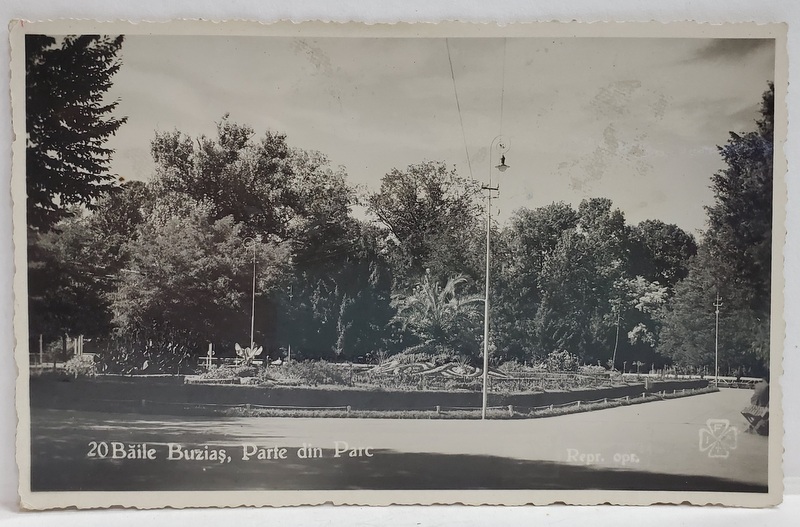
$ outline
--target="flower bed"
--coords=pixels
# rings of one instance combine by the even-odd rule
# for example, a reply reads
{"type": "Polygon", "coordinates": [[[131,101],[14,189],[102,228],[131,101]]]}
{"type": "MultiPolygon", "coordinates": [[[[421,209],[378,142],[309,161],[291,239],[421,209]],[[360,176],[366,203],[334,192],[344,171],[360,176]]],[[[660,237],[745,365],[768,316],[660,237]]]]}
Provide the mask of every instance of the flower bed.
{"type": "MultiPolygon", "coordinates": [[[[267,366],[213,366],[199,376],[187,377],[187,383],[199,383],[198,378],[204,383],[266,385],[315,387],[320,386],[345,387],[380,390],[387,389],[402,391],[482,391],[482,370],[460,362],[421,361],[417,356],[415,362],[407,361],[404,357],[376,365],[343,363],[332,363],[324,361],[292,362],[267,366]]],[[[499,368],[489,370],[490,391],[504,394],[611,387],[615,382],[620,383],[622,379],[613,379],[610,373],[599,367],[583,367],[577,371],[558,372],[507,362],[499,368]]]]}

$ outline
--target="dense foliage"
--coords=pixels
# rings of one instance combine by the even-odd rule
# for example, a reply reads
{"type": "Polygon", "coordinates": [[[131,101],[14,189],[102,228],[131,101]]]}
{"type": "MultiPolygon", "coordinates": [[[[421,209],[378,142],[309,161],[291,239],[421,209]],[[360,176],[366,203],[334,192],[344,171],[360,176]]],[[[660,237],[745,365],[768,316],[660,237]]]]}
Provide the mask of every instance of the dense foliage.
{"type": "Polygon", "coordinates": [[[119,101],[105,101],[104,97],[121,65],[117,55],[123,43],[122,35],[114,38],[94,35],[70,36],[58,39],[42,35],[26,35],[25,45],[26,63],[26,168],[28,225],[35,230],[48,230],[56,223],[70,214],[70,207],[74,205],[92,206],[97,198],[103,196],[114,186],[115,176],[107,172],[113,151],[105,146],[105,142],[127,119],[112,116],[119,101]]]}
{"type": "MultiPolygon", "coordinates": [[[[333,362],[376,362],[393,355],[480,364],[482,352],[485,230],[480,187],[441,162],[428,161],[388,172],[375,192],[361,196],[349,185],[343,168],[333,168],[323,154],[291,146],[285,135],[271,131],[258,136],[252,128],[221,118],[213,136],[190,137],[179,131],[156,133],[150,146],[156,169],[150,182],[124,184],[111,193],[105,167],[111,152],[101,144],[125,120],[102,117],[114,110],[114,103],[85,110],[100,127],[92,136],[92,165],[59,173],[42,169],[40,129],[52,129],[47,123],[29,125],[30,284],[31,335],[52,342],[67,333],[91,336],[102,353],[101,371],[174,370],[188,367],[211,346],[218,357],[233,357],[235,343],[263,346],[263,359],[321,359],[333,362]],[[75,174],[87,172],[96,188],[89,194],[80,189],[75,174]],[[367,216],[352,213],[356,204],[364,204],[367,216]],[[35,192],[40,187],[50,193],[47,201],[35,192]]],[[[714,301],[718,292],[725,299],[720,329],[725,368],[760,369],[768,356],[772,212],[772,87],[765,95],[756,131],[734,135],[719,151],[727,167],[710,178],[716,201],[708,210],[708,228],[698,246],[693,236],[676,226],[651,219],[632,226],[608,198],[585,199],[576,208],[565,202],[517,211],[504,229],[494,225],[490,349],[494,365],[507,361],[559,370],[669,364],[698,368],[713,364],[714,301]]],[[[30,98],[42,90],[35,69],[85,50],[78,63],[97,61],[89,98],[96,103],[119,64],[113,57],[122,40],[65,38],[60,48],[50,41],[29,42],[30,98]]],[[[67,155],[73,147],[53,144],[45,148],[67,155]]],[[[46,100],[28,118],[47,114],[46,100]]]]}
{"type": "Polygon", "coordinates": [[[718,294],[721,299],[720,328],[721,367],[725,370],[738,370],[757,375],[767,364],[769,354],[772,248],[772,207],[774,87],[771,83],[762,100],[756,130],[742,135],[731,132],[729,142],[718,149],[727,167],[711,178],[716,203],[708,208],[708,228],[697,256],[689,261],[687,278],[676,285],[674,297],[665,315],[659,349],[673,360],[698,366],[714,363],[714,305],[718,294]]]}

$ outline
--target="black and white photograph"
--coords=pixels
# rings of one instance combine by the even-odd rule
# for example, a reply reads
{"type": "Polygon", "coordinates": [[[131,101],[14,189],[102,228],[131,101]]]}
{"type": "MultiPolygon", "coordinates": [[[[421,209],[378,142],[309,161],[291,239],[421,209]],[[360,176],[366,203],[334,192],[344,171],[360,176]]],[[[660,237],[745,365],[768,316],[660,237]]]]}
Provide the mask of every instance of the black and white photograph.
{"type": "Polygon", "coordinates": [[[24,508],[423,503],[678,503],[765,506],[781,502],[782,413],[779,385],[783,339],[784,156],[786,76],[784,27],[665,25],[482,25],[138,24],[64,21],[13,26],[15,309],[20,494],[24,508]]]}

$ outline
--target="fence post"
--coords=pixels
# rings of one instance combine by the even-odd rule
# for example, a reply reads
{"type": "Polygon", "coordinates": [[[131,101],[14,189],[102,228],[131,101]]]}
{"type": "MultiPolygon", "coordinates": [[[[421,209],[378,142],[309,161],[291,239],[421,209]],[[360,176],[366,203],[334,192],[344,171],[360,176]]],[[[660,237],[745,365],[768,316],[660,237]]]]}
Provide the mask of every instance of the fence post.
{"type": "Polygon", "coordinates": [[[642,399],[645,399],[646,397],[646,392],[643,392],[642,395],[642,399]]]}
{"type": "Polygon", "coordinates": [[[608,399],[606,398],[605,397],[603,401],[605,405],[606,404],[608,403],[608,399]]]}
{"type": "Polygon", "coordinates": [[[625,397],[625,402],[628,403],[630,402],[630,397],[631,396],[627,395],[625,397]]]}
{"type": "Polygon", "coordinates": [[[576,408],[580,408],[581,402],[580,400],[576,402],[576,408]]]}
{"type": "Polygon", "coordinates": [[[251,405],[250,403],[246,403],[245,406],[246,411],[250,411],[251,409],[251,405]]]}
{"type": "Polygon", "coordinates": [[[351,407],[352,406],[348,405],[346,407],[346,412],[348,415],[351,411],[351,407]]]}
{"type": "Polygon", "coordinates": [[[438,405],[434,408],[436,408],[436,414],[439,415],[441,411],[441,409],[440,405],[438,405]]]}
{"type": "Polygon", "coordinates": [[[513,405],[509,404],[511,405],[508,405],[509,416],[512,417],[513,417],[514,413],[513,405]]]}
{"type": "Polygon", "coordinates": [[[555,405],[551,404],[549,406],[549,410],[552,411],[554,406],[555,405]]]}

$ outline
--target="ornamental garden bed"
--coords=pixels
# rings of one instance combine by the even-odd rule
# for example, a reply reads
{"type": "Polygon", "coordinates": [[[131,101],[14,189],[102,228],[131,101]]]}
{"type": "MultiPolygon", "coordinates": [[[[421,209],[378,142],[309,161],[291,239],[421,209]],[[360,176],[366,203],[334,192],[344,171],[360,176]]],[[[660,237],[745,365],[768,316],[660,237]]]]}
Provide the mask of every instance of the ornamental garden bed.
{"type": "MultiPolygon", "coordinates": [[[[425,390],[410,391],[337,386],[297,386],[221,384],[186,384],[147,377],[100,376],[92,378],[63,380],[53,377],[30,378],[31,407],[96,411],[138,412],[172,414],[220,414],[237,415],[233,409],[252,410],[257,407],[297,412],[330,410],[356,415],[360,412],[429,412],[472,411],[481,407],[482,395],[480,391],[456,390],[451,391],[425,390]]],[[[648,383],[632,383],[600,388],[526,393],[489,393],[488,406],[503,409],[511,406],[521,411],[539,410],[581,402],[597,404],[617,399],[657,398],[676,393],[693,393],[708,387],[707,380],[667,380],[648,383]]]]}

